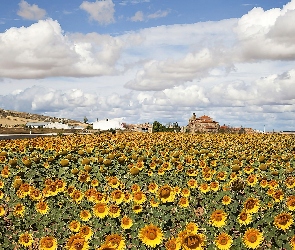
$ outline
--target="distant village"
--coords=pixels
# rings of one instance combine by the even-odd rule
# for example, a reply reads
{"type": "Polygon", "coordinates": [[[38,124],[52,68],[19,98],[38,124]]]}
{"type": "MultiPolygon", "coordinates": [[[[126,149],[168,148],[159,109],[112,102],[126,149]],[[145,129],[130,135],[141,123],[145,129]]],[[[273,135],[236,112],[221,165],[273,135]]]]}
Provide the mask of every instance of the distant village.
{"type": "MultiPolygon", "coordinates": [[[[163,125],[156,121],[152,123],[130,124],[122,121],[122,119],[105,119],[101,120],[97,119],[95,122],[89,123],[87,118],[85,116],[83,122],[78,122],[74,120],[27,113],[23,112],[11,111],[0,109],[0,122],[5,119],[12,122],[10,123],[2,124],[0,123],[0,127],[11,128],[20,127],[30,129],[73,130],[81,130],[86,133],[105,131],[120,131],[133,132],[131,131],[150,133],[160,131],[171,131],[183,133],[244,133],[242,134],[261,133],[266,131],[257,131],[252,128],[240,127],[233,127],[226,125],[221,125],[216,121],[209,116],[203,115],[198,118],[194,112],[188,121],[186,126],[179,126],[177,122],[163,125]],[[160,125],[161,129],[158,129],[160,125]]],[[[295,133],[292,131],[282,131],[282,133],[295,133]]]]}

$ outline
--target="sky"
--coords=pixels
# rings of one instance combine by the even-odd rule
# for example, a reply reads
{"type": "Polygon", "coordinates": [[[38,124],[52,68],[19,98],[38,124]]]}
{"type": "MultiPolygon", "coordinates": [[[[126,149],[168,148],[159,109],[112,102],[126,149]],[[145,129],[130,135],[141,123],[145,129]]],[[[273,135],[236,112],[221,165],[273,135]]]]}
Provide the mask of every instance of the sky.
{"type": "Polygon", "coordinates": [[[182,126],[186,126],[193,112],[198,116],[207,115],[211,117],[221,125],[225,124],[234,127],[243,127],[269,131],[295,130],[295,0],[288,1],[272,0],[188,0],[184,1],[168,0],[49,0],[0,0],[0,108],[73,119],[83,121],[86,116],[89,122],[107,119],[120,119],[127,123],[141,123],[158,121],[164,124],[176,122],[182,126]]]}

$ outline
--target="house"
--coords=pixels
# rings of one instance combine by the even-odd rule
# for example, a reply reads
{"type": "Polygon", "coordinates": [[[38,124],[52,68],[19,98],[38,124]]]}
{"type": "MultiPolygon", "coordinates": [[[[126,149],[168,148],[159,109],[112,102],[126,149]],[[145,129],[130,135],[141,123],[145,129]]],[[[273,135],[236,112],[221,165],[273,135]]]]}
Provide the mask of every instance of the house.
{"type": "Polygon", "coordinates": [[[50,122],[29,122],[24,126],[31,128],[46,128],[44,127],[48,125],[49,123],[50,125],[50,122]]]}
{"type": "Polygon", "coordinates": [[[119,129],[124,129],[123,125],[121,121],[121,119],[107,119],[103,120],[99,120],[95,122],[93,122],[93,129],[98,130],[102,130],[119,129]]]}
{"type": "Polygon", "coordinates": [[[214,121],[211,117],[204,115],[200,117],[197,118],[194,112],[192,116],[189,120],[189,124],[188,122],[187,129],[190,131],[188,132],[194,133],[198,132],[203,133],[216,133],[218,132],[220,127],[218,122],[214,121]]]}

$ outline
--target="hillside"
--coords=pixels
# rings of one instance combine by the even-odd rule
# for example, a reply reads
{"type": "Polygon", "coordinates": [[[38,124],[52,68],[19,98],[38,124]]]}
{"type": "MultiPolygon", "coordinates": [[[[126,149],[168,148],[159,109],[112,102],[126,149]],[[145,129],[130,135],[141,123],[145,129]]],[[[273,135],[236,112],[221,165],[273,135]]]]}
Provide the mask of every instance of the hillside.
{"type": "Polygon", "coordinates": [[[31,122],[58,122],[68,124],[74,126],[78,126],[87,127],[87,124],[77,121],[65,118],[61,118],[53,117],[42,115],[23,112],[15,111],[0,109],[0,133],[16,133],[17,131],[22,134],[26,123],[31,122]]]}

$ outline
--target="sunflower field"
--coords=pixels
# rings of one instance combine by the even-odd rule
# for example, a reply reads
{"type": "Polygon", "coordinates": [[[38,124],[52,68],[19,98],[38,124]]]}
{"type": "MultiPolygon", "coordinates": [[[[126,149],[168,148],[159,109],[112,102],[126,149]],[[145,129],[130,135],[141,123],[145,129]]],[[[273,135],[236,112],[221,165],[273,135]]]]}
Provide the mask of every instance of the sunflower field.
{"type": "Polygon", "coordinates": [[[269,134],[195,134],[169,133],[101,133],[103,134],[74,135],[15,140],[0,140],[0,249],[28,249],[51,250],[59,249],[80,250],[165,249],[169,250],[234,249],[272,249],[295,250],[295,137],[291,135],[269,134]]]}

